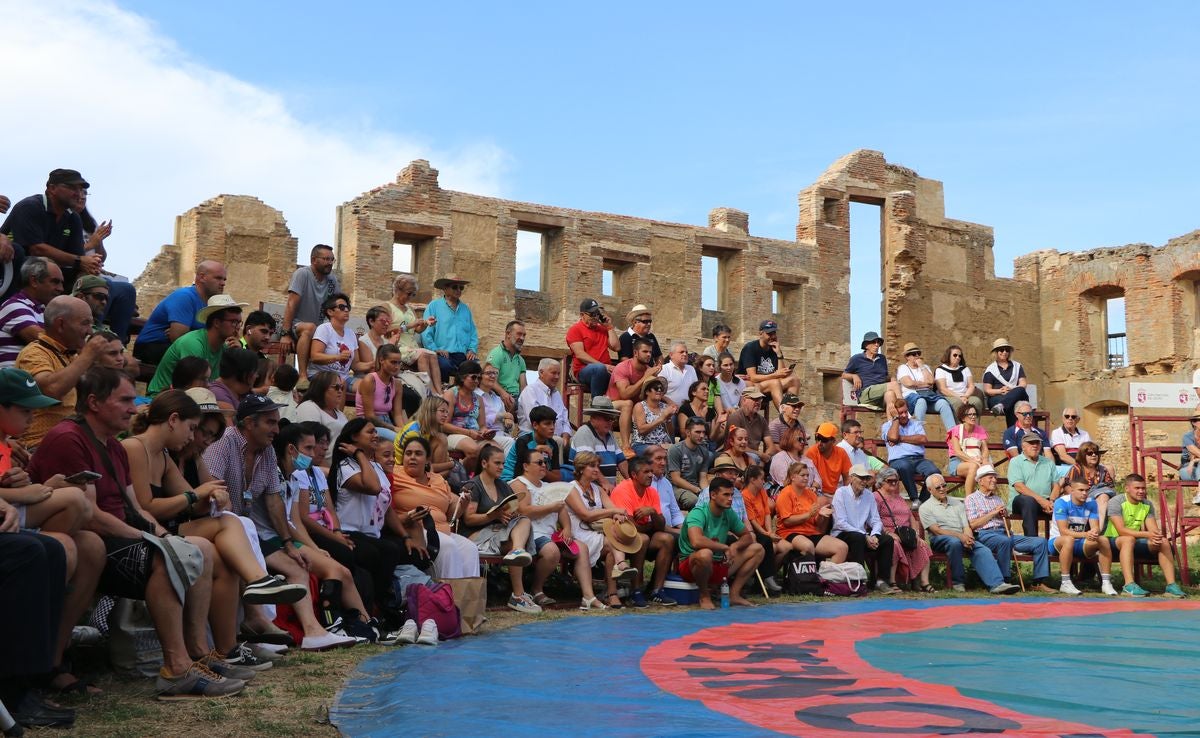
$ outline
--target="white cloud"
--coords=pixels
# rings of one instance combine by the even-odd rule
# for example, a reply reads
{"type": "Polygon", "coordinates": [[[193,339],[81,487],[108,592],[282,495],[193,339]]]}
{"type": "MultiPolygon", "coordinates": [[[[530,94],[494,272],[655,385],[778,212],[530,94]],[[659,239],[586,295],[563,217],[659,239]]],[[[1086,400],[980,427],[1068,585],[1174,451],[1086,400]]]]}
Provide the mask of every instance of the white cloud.
{"type": "Polygon", "coordinates": [[[15,200],[43,191],[47,172],[56,167],[78,168],[92,185],[89,207],[96,217],[114,221],[108,268],[134,278],[162,244],[173,241],[175,216],[218,194],[251,194],[283,212],[303,254],[311,243],[333,241],[334,207],[364,191],[391,181],[410,160],[424,157],[440,170],[442,187],[493,195],[503,195],[501,181],[509,156],[495,144],[483,141],[452,150],[438,150],[423,140],[362,125],[353,130],[330,130],[295,118],[280,95],[197,63],[145,19],[109,3],[55,2],[3,1],[4,39],[0,49],[5,113],[0,117],[0,141],[4,142],[4,165],[0,171],[0,192],[15,200]]]}

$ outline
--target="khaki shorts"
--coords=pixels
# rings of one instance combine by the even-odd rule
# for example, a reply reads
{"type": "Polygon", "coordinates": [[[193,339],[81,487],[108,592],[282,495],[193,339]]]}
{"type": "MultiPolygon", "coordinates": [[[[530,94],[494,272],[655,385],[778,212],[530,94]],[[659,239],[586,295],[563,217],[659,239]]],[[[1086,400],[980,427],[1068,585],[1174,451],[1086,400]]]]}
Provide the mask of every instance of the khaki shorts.
{"type": "Polygon", "coordinates": [[[872,385],[859,391],[858,399],[859,403],[882,407],[884,403],[884,398],[888,387],[888,383],[879,383],[881,384],[872,385]]]}
{"type": "Polygon", "coordinates": [[[472,534],[470,538],[476,545],[479,550],[480,555],[489,556],[498,555],[501,551],[503,544],[508,541],[514,528],[522,518],[522,516],[514,516],[507,525],[495,523],[472,534]]]}

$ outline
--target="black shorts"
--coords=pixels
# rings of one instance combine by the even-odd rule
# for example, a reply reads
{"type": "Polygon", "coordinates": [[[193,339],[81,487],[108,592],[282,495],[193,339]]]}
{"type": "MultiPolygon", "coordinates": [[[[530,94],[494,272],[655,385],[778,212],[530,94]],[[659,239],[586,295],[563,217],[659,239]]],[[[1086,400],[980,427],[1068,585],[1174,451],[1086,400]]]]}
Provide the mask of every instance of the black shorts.
{"type": "Polygon", "coordinates": [[[786,536],[786,541],[790,543],[798,537],[803,537],[808,539],[815,547],[825,536],[825,534],[812,535],[796,533],[786,536]]]}
{"type": "Polygon", "coordinates": [[[102,537],[106,550],[106,563],[99,580],[98,591],[104,594],[132,599],[144,599],[146,588],[150,574],[152,550],[151,545],[144,540],[112,537],[102,537]]]}

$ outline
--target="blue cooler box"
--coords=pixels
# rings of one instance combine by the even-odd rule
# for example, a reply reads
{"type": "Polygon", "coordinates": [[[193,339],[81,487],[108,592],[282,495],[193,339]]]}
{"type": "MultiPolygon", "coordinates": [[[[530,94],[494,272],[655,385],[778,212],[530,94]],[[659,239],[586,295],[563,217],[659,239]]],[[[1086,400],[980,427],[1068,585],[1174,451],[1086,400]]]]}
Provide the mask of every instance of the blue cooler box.
{"type": "Polygon", "coordinates": [[[666,576],[664,587],[669,595],[681,605],[693,605],[697,604],[699,599],[698,592],[698,587],[694,584],[683,580],[677,573],[671,572],[666,576]]]}

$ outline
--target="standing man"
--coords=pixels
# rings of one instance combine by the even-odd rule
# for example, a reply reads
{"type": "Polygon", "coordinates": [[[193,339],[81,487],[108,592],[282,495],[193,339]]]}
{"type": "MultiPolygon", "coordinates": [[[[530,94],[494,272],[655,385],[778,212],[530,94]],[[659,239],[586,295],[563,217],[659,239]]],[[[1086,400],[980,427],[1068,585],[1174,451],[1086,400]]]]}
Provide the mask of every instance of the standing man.
{"type": "Polygon", "coordinates": [[[199,263],[196,267],[193,284],[173,291],[154,308],[136,339],[133,350],[135,358],[148,363],[158,364],[172,343],[190,331],[202,328],[203,324],[196,317],[214,295],[223,294],[227,278],[227,269],[220,261],[207,260],[199,263]]]}
{"type": "Polygon", "coordinates": [[[436,351],[443,378],[456,375],[458,365],[467,360],[476,360],[478,348],[478,333],[470,308],[461,300],[463,291],[470,282],[452,273],[435,281],[434,288],[442,290],[444,296],[430,301],[424,312],[424,317],[430,324],[422,335],[425,348],[436,351]]]}
{"type": "Polygon", "coordinates": [[[614,370],[608,392],[608,396],[620,413],[619,424],[619,434],[623,452],[628,459],[634,456],[631,443],[632,411],[634,403],[640,398],[644,384],[656,378],[662,368],[661,364],[652,364],[652,342],[642,337],[634,341],[632,357],[619,363],[614,370]]]}
{"type": "Polygon", "coordinates": [[[509,412],[515,409],[518,395],[525,389],[527,367],[525,359],[521,354],[526,336],[526,328],[524,323],[518,320],[512,320],[507,323],[503,339],[488,355],[485,363],[495,366],[499,373],[497,380],[500,396],[509,412]]]}
{"type": "Polygon", "coordinates": [[[658,342],[651,329],[653,320],[651,311],[645,304],[638,304],[626,314],[628,329],[620,335],[618,355],[620,359],[630,359],[636,351],[634,345],[639,339],[647,341],[651,347],[651,365],[657,365],[661,362],[662,353],[658,342]]]}
{"type": "Polygon", "coordinates": [[[572,356],[572,373],[588,390],[593,397],[603,396],[607,393],[613,368],[610,352],[619,350],[620,344],[618,333],[611,320],[594,298],[587,298],[580,304],[580,319],[569,328],[566,335],[566,341],[572,356]]]}
{"type": "Polygon", "coordinates": [[[1065,474],[1075,462],[1075,455],[1082,444],[1091,440],[1090,435],[1087,431],[1079,427],[1080,414],[1075,408],[1069,407],[1062,410],[1062,425],[1051,432],[1049,443],[1053,459],[1065,474]]]}
{"type": "Polygon", "coordinates": [[[710,588],[726,580],[732,574],[734,578],[730,584],[730,604],[738,606],[753,607],[754,605],[742,596],[742,591],[751,576],[763,559],[764,552],[751,530],[732,509],[733,483],[723,478],[715,478],[712,484],[707,504],[695,507],[686,517],[678,545],[680,558],[679,573],[682,578],[697,585],[701,609],[715,609],[710,588]],[[738,534],[738,539],[732,544],[725,543],[730,532],[738,534]]]}
{"type": "Polygon", "coordinates": [[[332,247],[324,244],[317,244],[310,250],[310,267],[299,267],[294,273],[288,288],[288,295],[283,318],[281,348],[285,358],[294,348],[297,358],[301,389],[306,389],[308,384],[308,369],[311,341],[316,328],[323,320],[322,307],[327,299],[341,291],[337,278],[333,273],[335,259],[332,247]]]}
{"type": "Polygon", "coordinates": [[[57,264],[43,257],[28,257],[20,270],[21,280],[24,287],[0,304],[0,368],[13,366],[22,348],[33,341],[44,332],[43,317],[46,303],[63,293],[64,289],[62,272],[57,264]]]}
{"type": "MultiPolygon", "coordinates": [[[[697,379],[695,368],[688,363],[688,350],[684,341],[675,341],[671,345],[668,355],[668,361],[664,364],[659,376],[666,382],[666,398],[674,403],[676,407],[682,407],[689,401],[688,390],[697,379]]],[[[673,436],[674,430],[668,432],[673,436]]]]}
{"type": "Polygon", "coordinates": [[[963,562],[964,552],[970,556],[976,573],[992,594],[1012,594],[1020,590],[1019,586],[1005,582],[991,548],[983,545],[977,545],[963,501],[948,496],[945,480],[939,473],[926,478],[927,487],[932,496],[921,504],[919,511],[921,525],[928,531],[931,549],[946,554],[951,571],[952,589],[958,592],[965,592],[965,570],[963,562]]]}
{"type": "Polygon", "coordinates": [[[210,376],[218,376],[220,360],[226,346],[239,347],[240,343],[237,338],[242,321],[242,312],[249,304],[236,302],[231,296],[220,294],[210,298],[208,306],[198,312],[195,318],[205,327],[190,332],[174,342],[160,360],[155,374],[148,387],[148,394],[152,396],[171,387],[171,377],[178,360],[185,356],[200,356],[210,364],[210,376]]]}
{"type": "MultiPolygon", "coordinates": [[[[985,463],[975,471],[976,489],[963,501],[971,529],[975,531],[976,541],[990,549],[1002,573],[1011,571],[1010,563],[1013,550],[1033,556],[1033,590],[1045,593],[1057,592],[1044,582],[1049,576],[1049,554],[1048,541],[1043,537],[1024,535],[1008,535],[1004,521],[1008,514],[1004,501],[996,494],[998,478],[994,466],[985,463]]],[[[1010,576],[1004,576],[1006,582],[1010,576]]]]}
{"type": "Polygon", "coordinates": [[[517,416],[520,432],[525,433],[531,430],[530,412],[534,407],[541,406],[549,407],[556,413],[557,419],[554,433],[560,437],[563,448],[568,448],[573,431],[567,416],[567,412],[561,393],[558,389],[561,373],[560,361],[550,358],[544,358],[539,362],[538,377],[521,393],[518,404],[517,416]]]}
{"type": "Polygon", "coordinates": [[[894,417],[894,401],[898,396],[898,389],[893,389],[886,359],[881,352],[883,341],[878,333],[872,331],[865,334],[861,343],[862,353],[852,356],[840,378],[851,382],[859,403],[883,408],[889,419],[894,417]]]}
{"type": "MultiPolygon", "coordinates": [[[[881,426],[888,450],[888,464],[898,472],[911,502],[918,502],[918,495],[914,475],[920,474],[926,477],[926,487],[928,487],[928,477],[939,473],[939,468],[925,457],[925,446],[927,439],[922,421],[909,417],[909,411],[905,400],[898,398],[893,401],[894,417],[881,426]]],[[[919,497],[922,501],[929,498],[927,492],[919,497]]]]}
{"type": "Polygon", "coordinates": [[[746,374],[746,381],[754,385],[765,394],[770,396],[778,407],[785,392],[799,394],[799,379],[794,373],[795,363],[786,366],[777,337],[778,326],[774,320],[766,320],[760,323],[758,338],[745,344],[741,351],[739,359],[739,374],[746,374]]]}
{"type": "Polygon", "coordinates": [[[832,534],[847,544],[851,560],[867,566],[869,560],[874,562],[876,574],[876,590],[883,594],[898,594],[901,590],[885,579],[892,571],[892,565],[894,539],[890,535],[884,534],[874,495],[865,490],[872,485],[874,474],[865,467],[856,465],[851,468],[849,473],[850,481],[849,485],[838,488],[833,497],[833,519],[832,534]]]}
{"type": "Polygon", "coordinates": [[[667,452],[667,473],[674,490],[675,498],[680,508],[685,511],[690,510],[696,505],[697,499],[702,490],[702,476],[707,474],[712,457],[706,442],[707,432],[707,425],[703,418],[693,417],[686,421],[684,439],[673,445],[667,452]]]}

